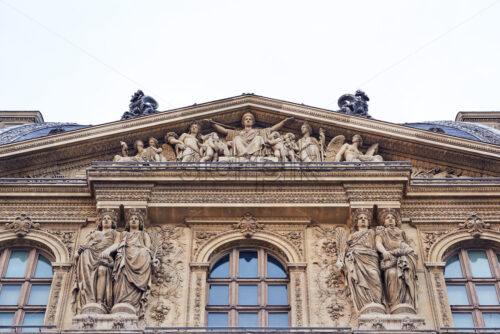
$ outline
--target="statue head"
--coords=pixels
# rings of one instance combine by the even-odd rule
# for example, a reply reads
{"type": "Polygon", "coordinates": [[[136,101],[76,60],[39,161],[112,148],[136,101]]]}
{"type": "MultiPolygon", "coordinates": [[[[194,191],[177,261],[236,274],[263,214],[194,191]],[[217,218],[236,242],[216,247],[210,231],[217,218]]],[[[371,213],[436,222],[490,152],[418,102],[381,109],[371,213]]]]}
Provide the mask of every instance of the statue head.
{"type": "Polygon", "coordinates": [[[275,139],[280,137],[280,133],[277,131],[273,131],[271,134],[271,138],[274,138],[275,139]]]}
{"type": "Polygon", "coordinates": [[[158,140],[156,138],[152,137],[150,137],[148,141],[150,147],[158,148],[159,144],[158,140]]]}
{"type": "Polygon", "coordinates": [[[352,142],[354,143],[358,143],[359,146],[362,146],[363,144],[362,138],[361,136],[357,134],[352,137],[352,142]]]}
{"type": "Polygon", "coordinates": [[[255,116],[250,112],[245,112],[242,116],[241,123],[243,127],[252,127],[255,123],[255,116]]]}
{"type": "Polygon", "coordinates": [[[292,141],[296,140],[295,139],[295,135],[293,133],[290,132],[286,133],[285,138],[286,139],[292,141]]]}
{"type": "Polygon", "coordinates": [[[144,144],[142,140],[136,140],[134,143],[134,149],[139,153],[143,151],[144,149],[144,144]]]}
{"type": "Polygon", "coordinates": [[[200,129],[200,124],[196,122],[193,122],[189,127],[189,132],[191,135],[195,135],[195,136],[199,134],[201,127],[200,129]]]}
{"type": "Polygon", "coordinates": [[[378,215],[378,224],[387,227],[400,227],[401,225],[401,219],[400,215],[398,211],[394,209],[381,209],[378,215]]]}
{"type": "Polygon", "coordinates": [[[118,214],[116,210],[110,209],[100,209],[99,212],[97,229],[100,231],[111,228],[113,229],[117,227],[118,214]]]}
{"type": "Polygon", "coordinates": [[[355,229],[358,230],[362,229],[366,229],[370,226],[372,219],[372,214],[371,210],[363,208],[358,208],[360,209],[355,209],[352,215],[352,223],[355,229]]]}
{"type": "Polygon", "coordinates": [[[306,134],[306,133],[310,135],[314,132],[312,132],[312,126],[307,123],[303,123],[301,126],[301,132],[302,134],[306,134]]]}
{"type": "Polygon", "coordinates": [[[133,226],[137,225],[136,226],[139,230],[143,230],[144,226],[144,221],[145,219],[143,211],[135,209],[128,209],[130,210],[126,210],[125,216],[126,220],[125,231],[130,231],[131,224],[133,226]]]}

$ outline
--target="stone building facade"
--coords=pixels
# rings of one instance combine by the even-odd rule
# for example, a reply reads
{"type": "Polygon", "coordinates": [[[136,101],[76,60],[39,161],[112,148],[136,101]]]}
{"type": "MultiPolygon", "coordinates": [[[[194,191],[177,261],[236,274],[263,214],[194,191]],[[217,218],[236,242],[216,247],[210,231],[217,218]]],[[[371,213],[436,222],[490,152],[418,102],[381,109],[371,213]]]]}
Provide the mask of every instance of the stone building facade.
{"type": "Polygon", "coordinates": [[[0,221],[5,225],[0,231],[0,324],[6,326],[48,326],[45,330],[77,332],[128,331],[195,331],[189,327],[219,326],[262,327],[320,327],[329,332],[454,332],[453,327],[500,327],[500,145],[376,120],[349,108],[358,100],[346,100],[337,112],[249,94],[165,112],[148,111],[146,115],[97,126],[77,128],[27,140],[7,142],[0,146],[0,221]]]}

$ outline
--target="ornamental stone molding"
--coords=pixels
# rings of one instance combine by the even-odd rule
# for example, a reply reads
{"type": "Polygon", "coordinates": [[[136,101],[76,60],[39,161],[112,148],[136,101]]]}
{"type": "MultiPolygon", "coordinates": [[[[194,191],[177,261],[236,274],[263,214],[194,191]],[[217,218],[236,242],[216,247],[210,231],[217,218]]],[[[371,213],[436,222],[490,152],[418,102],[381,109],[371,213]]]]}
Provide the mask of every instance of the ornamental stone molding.
{"type": "Polygon", "coordinates": [[[21,213],[18,217],[15,218],[13,222],[9,223],[6,224],[6,228],[11,230],[15,233],[17,237],[23,237],[27,234],[32,230],[36,230],[40,228],[40,224],[38,223],[33,222],[31,218],[25,213],[21,213]]]}

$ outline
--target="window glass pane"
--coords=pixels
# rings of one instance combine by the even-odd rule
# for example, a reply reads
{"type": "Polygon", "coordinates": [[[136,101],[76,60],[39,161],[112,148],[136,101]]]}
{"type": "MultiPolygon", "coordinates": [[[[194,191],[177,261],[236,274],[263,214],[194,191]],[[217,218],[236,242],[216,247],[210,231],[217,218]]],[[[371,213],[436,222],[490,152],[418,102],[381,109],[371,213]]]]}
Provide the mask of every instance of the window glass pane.
{"type": "Polygon", "coordinates": [[[288,305],[287,285],[269,285],[268,288],[268,305],[288,305]]]}
{"type": "Polygon", "coordinates": [[[31,288],[30,294],[29,296],[28,305],[47,305],[48,300],[50,291],[50,285],[32,285],[31,288]]]}
{"type": "Polygon", "coordinates": [[[463,276],[461,268],[458,254],[457,254],[453,256],[446,262],[446,264],[444,276],[446,278],[462,278],[463,276]]]}
{"type": "Polygon", "coordinates": [[[229,293],[229,289],[228,285],[212,285],[210,286],[209,297],[209,305],[228,305],[229,293]]]}
{"type": "Polygon", "coordinates": [[[474,327],[473,319],[471,313],[452,313],[453,320],[454,324],[454,327],[474,327]]]}
{"type": "Polygon", "coordinates": [[[447,285],[446,288],[447,288],[447,292],[450,305],[469,305],[468,297],[467,296],[466,289],[464,285],[447,285]]]}
{"type": "Polygon", "coordinates": [[[238,316],[238,326],[243,327],[257,327],[258,325],[258,313],[239,313],[238,316]]]}
{"type": "MultiPolygon", "coordinates": [[[[9,326],[13,324],[14,317],[14,313],[0,313],[0,326],[9,326]]],[[[0,332],[10,332],[10,329],[8,328],[0,328],[0,332]]]]}
{"type": "Polygon", "coordinates": [[[258,259],[256,251],[240,251],[239,256],[239,278],[253,278],[258,277],[258,259]]]}
{"type": "MultiPolygon", "coordinates": [[[[45,313],[41,312],[36,312],[38,313],[25,313],[24,318],[23,325],[43,325],[44,323],[44,319],[45,313]]],[[[22,332],[38,332],[40,328],[36,327],[31,328],[27,327],[29,328],[24,328],[23,327],[22,332]]]]}
{"type": "Polygon", "coordinates": [[[36,278],[52,278],[52,269],[50,261],[44,257],[40,255],[38,259],[34,276],[36,278]]]}
{"type": "Polygon", "coordinates": [[[281,264],[278,260],[271,256],[268,256],[267,271],[269,279],[270,278],[286,278],[287,276],[286,272],[281,264]]]}
{"type": "Polygon", "coordinates": [[[269,313],[268,316],[268,326],[271,327],[287,327],[289,326],[288,319],[288,313],[269,313]]]}
{"type": "Polygon", "coordinates": [[[208,326],[213,327],[227,327],[228,325],[228,313],[220,313],[210,312],[212,313],[208,313],[208,326]]]}
{"type": "Polygon", "coordinates": [[[258,286],[256,285],[239,285],[238,290],[239,290],[238,295],[238,304],[241,305],[258,305],[258,286]]]}
{"type": "Polygon", "coordinates": [[[0,305],[16,305],[18,304],[19,296],[21,288],[21,285],[3,285],[0,292],[0,305]]]}
{"type": "Polygon", "coordinates": [[[491,272],[486,253],[485,251],[468,251],[471,267],[473,277],[491,277],[491,272]]]}
{"type": "Polygon", "coordinates": [[[12,251],[10,257],[7,270],[5,277],[10,278],[15,278],[24,277],[25,275],[27,263],[29,255],[29,251],[12,251]]]}
{"type": "Polygon", "coordinates": [[[229,255],[227,255],[222,258],[213,266],[210,274],[210,278],[228,278],[229,276],[229,255]]]}
{"type": "MultiPolygon", "coordinates": [[[[494,285],[475,285],[476,289],[479,300],[479,304],[482,305],[499,305],[499,303],[495,287],[494,285]]],[[[500,323],[499,326],[500,328],[500,323]]]]}
{"type": "Polygon", "coordinates": [[[498,313],[483,313],[483,318],[485,326],[486,327],[490,328],[495,327],[500,327],[500,312],[498,313]]]}

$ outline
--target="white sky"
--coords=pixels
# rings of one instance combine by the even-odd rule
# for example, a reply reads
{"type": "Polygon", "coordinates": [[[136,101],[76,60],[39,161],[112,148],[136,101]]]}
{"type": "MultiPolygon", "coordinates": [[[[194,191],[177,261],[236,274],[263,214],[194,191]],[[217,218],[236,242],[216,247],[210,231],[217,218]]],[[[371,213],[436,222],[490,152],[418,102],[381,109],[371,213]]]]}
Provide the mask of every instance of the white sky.
{"type": "Polygon", "coordinates": [[[370,98],[370,114],[377,119],[394,122],[454,119],[458,111],[500,110],[500,0],[462,0],[270,1],[162,1],[86,0],[82,1],[32,0],[0,0],[0,110],[41,110],[46,121],[62,121],[95,124],[118,120],[128,108],[129,98],[139,88],[159,101],[161,111],[250,92],[274,98],[337,110],[338,96],[362,88],[370,98]]]}

